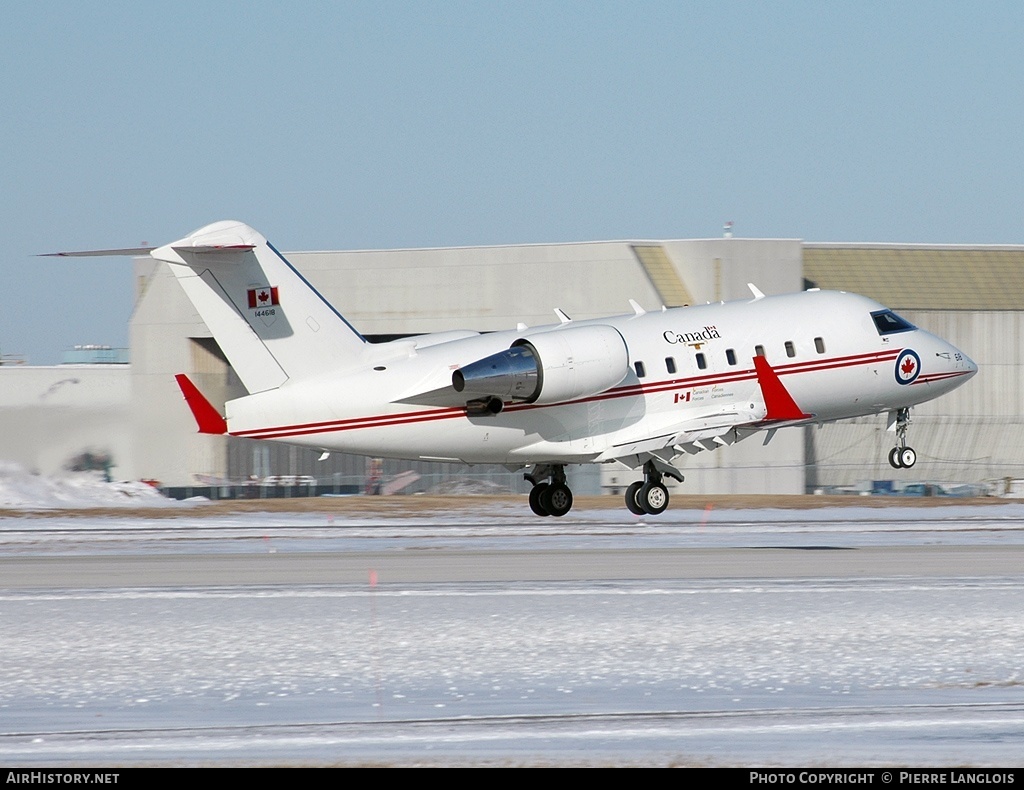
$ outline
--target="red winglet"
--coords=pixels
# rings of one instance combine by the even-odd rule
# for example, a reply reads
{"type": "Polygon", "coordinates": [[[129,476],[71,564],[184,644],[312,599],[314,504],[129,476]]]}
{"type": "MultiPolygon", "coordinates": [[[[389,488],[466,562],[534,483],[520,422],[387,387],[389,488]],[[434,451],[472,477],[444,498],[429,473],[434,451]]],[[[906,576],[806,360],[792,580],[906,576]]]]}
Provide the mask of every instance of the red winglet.
{"type": "Polygon", "coordinates": [[[753,360],[758,380],[766,406],[767,413],[764,421],[783,421],[809,419],[814,415],[803,413],[783,384],[777,374],[771,367],[764,356],[755,356],[753,360]]]}
{"type": "Polygon", "coordinates": [[[227,425],[225,420],[185,374],[176,374],[175,379],[197,423],[199,433],[207,434],[220,435],[227,433],[227,425]]]}

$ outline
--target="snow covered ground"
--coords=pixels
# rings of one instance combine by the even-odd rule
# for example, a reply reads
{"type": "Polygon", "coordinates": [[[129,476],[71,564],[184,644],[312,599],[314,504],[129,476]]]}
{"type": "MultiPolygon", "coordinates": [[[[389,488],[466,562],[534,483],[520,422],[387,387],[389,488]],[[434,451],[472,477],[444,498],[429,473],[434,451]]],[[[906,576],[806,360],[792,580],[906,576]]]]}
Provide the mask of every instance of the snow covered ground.
{"type": "Polygon", "coordinates": [[[431,587],[383,591],[330,588],[291,590],[269,588],[16,594],[0,595],[4,665],[0,678],[0,761],[9,764],[291,763],[377,762],[458,763],[511,760],[518,763],[789,765],[1020,765],[1024,728],[1024,678],[1021,667],[1024,621],[1019,615],[1024,587],[1019,579],[988,584],[859,582],[713,584],[513,585],[504,589],[431,587]]]}
{"type": "MultiPolygon", "coordinates": [[[[24,765],[246,764],[932,765],[1024,766],[1024,575],[879,578],[866,567],[863,578],[664,579],[616,582],[259,585],[239,584],[193,588],[13,589],[0,583],[0,763],[24,765]]],[[[50,557],[73,565],[98,554],[115,563],[149,555],[371,552],[433,555],[440,551],[503,554],[598,548],[780,547],[816,561],[824,552],[883,546],[1019,546],[1024,544],[1024,506],[671,511],[656,519],[638,519],[620,510],[575,511],[563,519],[535,519],[523,505],[483,501],[456,512],[245,514],[205,517],[200,509],[170,518],[0,517],[0,554],[7,558],[50,557]]]]}
{"type": "Polygon", "coordinates": [[[1024,503],[977,506],[956,505],[889,508],[848,506],[793,510],[775,508],[688,510],[677,506],[656,517],[635,517],[622,508],[575,510],[561,519],[534,518],[524,501],[476,499],[450,511],[414,509],[385,512],[340,507],[338,512],[245,512],[207,516],[200,502],[180,514],[149,518],[134,511],[118,517],[89,515],[87,510],[72,517],[0,516],[0,545],[5,553],[120,553],[136,551],[156,552],[359,551],[446,546],[484,548],[505,546],[514,539],[516,548],[670,547],[787,546],[826,545],[860,546],[940,544],[949,545],[1000,545],[1024,543],[1024,503]]]}

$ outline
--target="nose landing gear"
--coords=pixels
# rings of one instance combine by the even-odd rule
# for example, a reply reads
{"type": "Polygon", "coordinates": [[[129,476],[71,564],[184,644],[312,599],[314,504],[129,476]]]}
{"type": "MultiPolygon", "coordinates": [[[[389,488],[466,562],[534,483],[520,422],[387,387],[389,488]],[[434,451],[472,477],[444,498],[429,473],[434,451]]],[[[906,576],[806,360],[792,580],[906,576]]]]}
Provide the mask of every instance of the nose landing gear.
{"type": "Polygon", "coordinates": [[[902,408],[896,411],[895,426],[897,436],[896,445],[888,452],[888,460],[891,466],[896,469],[913,467],[917,461],[916,451],[907,445],[907,440],[906,436],[910,422],[910,408],[902,408]]]}

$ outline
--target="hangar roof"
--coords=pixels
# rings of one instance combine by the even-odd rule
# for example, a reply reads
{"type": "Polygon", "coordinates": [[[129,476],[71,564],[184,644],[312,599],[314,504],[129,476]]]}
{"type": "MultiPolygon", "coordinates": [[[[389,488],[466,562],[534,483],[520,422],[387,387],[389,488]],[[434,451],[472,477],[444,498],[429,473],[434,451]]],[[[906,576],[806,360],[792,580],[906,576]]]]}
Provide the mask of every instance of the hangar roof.
{"type": "Polygon", "coordinates": [[[926,245],[835,244],[805,243],[803,249],[804,278],[814,287],[860,293],[895,309],[974,310],[1020,310],[1024,291],[1024,246],[1003,247],[926,245]]]}

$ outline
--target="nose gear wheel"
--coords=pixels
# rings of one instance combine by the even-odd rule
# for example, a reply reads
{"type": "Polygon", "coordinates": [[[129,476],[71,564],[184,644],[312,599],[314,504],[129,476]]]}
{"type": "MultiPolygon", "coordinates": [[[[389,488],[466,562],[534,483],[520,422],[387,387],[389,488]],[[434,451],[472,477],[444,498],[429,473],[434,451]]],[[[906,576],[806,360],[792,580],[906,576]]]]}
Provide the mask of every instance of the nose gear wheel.
{"type": "Polygon", "coordinates": [[[897,436],[896,445],[888,453],[889,464],[895,469],[912,468],[916,463],[917,458],[916,451],[907,445],[907,434],[910,421],[910,408],[902,408],[897,411],[895,428],[897,436]]]}

